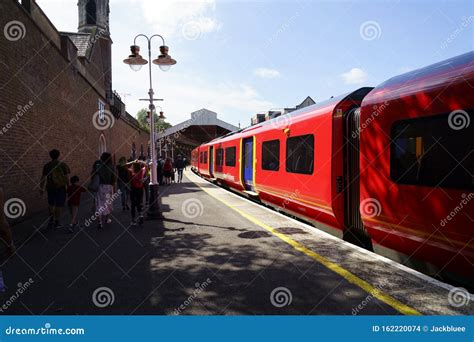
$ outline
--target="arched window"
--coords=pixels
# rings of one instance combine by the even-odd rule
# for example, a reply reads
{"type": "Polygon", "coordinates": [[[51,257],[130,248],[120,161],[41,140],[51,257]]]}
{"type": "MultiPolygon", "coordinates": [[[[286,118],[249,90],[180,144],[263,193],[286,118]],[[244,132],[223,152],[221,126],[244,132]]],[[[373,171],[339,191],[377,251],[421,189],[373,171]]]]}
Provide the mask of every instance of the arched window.
{"type": "Polygon", "coordinates": [[[104,135],[102,134],[99,139],[99,157],[103,153],[107,151],[106,139],[104,135]]]}
{"type": "Polygon", "coordinates": [[[96,4],[95,0],[89,0],[86,5],[86,23],[92,25],[96,25],[96,14],[97,10],[96,8],[96,4]]]}

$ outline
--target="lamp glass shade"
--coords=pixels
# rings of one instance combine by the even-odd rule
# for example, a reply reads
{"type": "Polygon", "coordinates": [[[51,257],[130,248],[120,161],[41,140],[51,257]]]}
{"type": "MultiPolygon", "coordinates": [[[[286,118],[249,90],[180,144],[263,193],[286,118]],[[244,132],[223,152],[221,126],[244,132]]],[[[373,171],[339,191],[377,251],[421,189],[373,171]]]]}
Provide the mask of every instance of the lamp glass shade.
{"type": "Polygon", "coordinates": [[[166,72],[167,71],[171,68],[171,65],[159,65],[159,67],[162,71],[166,72]]]}
{"type": "Polygon", "coordinates": [[[138,64],[129,64],[129,66],[132,70],[136,72],[140,70],[142,67],[142,65],[138,64]]]}

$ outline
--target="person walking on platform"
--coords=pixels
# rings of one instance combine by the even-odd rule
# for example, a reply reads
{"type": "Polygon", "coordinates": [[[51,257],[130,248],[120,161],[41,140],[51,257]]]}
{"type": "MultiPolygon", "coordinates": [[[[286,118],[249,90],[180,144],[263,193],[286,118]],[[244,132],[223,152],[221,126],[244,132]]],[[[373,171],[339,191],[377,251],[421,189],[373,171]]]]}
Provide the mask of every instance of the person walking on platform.
{"type": "Polygon", "coordinates": [[[145,162],[137,160],[127,164],[131,165],[129,169],[131,190],[130,196],[131,204],[131,218],[132,220],[131,225],[136,226],[137,224],[136,217],[138,213],[138,222],[141,226],[143,223],[142,208],[143,198],[144,184],[145,178],[147,171],[147,166],[145,162]]]}
{"type": "Polygon", "coordinates": [[[163,185],[163,159],[160,157],[157,162],[157,177],[158,183],[159,185],[163,185]]]}
{"type": "Polygon", "coordinates": [[[40,194],[43,195],[45,188],[47,192],[49,212],[49,220],[48,227],[50,228],[54,227],[57,228],[61,227],[60,222],[61,213],[66,201],[66,189],[68,185],[68,174],[70,174],[70,170],[66,163],[59,161],[60,152],[56,149],[52,149],[49,153],[51,161],[45,164],[43,168],[40,184],[40,194]]]}
{"type": "Polygon", "coordinates": [[[170,185],[172,180],[173,166],[173,164],[170,158],[167,158],[164,164],[163,168],[165,180],[165,184],[168,185],[170,185]]]}
{"type": "Polygon", "coordinates": [[[101,162],[97,171],[99,178],[99,189],[97,197],[96,212],[99,216],[99,220],[98,229],[101,229],[104,225],[104,223],[110,224],[112,221],[110,217],[113,209],[112,197],[113,195],[116,182],[116,175],[114,171],[114,167],[112,161],[112,157],[110,153],[104,152],[101,156],[100,160],[101,162]]]}
{"type": "Polygon", "coordinates": [[[117,166],[117,170],[118,180],[117,178],[118,187],[121,193],[121,202],[123,211],[130,210],[129,204],[130,190],[130,177],[128,169],[126,163],[126,157],[121,157],[117,166]]]}
{"type": "Polygon", "coordinates": [[[79,227],[78,222],[78,213],[80,204],[81,194],[87,191],[85,188],[78,184],[79,182],[79,176],[73,176],[70,180],[70,184],[67,189],[68,201],[68,205],[71,217],[69,228],[69,232],[73,233],[75,229],[79,227]]]}
{"type": "Polygon", "coordinates": [[[178,175],[178,179],[177,182],[180,183],[182,182],[183,176],[183,170],[184,170],[186,166],[185,161],[180,154],[179,154],[175,163],[175,167],[177,170],[178,175]]]}

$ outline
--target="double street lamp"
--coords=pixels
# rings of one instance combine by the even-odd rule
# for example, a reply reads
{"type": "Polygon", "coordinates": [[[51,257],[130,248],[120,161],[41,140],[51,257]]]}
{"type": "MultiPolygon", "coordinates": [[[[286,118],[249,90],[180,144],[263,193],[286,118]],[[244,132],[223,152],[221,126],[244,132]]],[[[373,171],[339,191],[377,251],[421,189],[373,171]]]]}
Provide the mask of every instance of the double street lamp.
{"type": "MultiPolygon", "coordinates": [[[[164,38],[160,35],[156,34],[149,37],[143,34],[139,34],[134,39],[134,44],[130,47],[131,51],[131,55],[123,61],[125,64],[129,65],[132,70],[139,71],[143,65],[149,64],[149,99],[150,123],[150,138],[151,162],[150,202],[147,215],[148,219],[156,219],[161,217],[158,201],[157,160],[156,156],[155,139],[154,133],[155,129],[155,123],[154,116],[155,108],[154,101],[160,101],[160,99],[154,99],[154,93],[152,85],[152,76],[151,63],[158,65],[162,71],[168,71],[172,65],[176,64],[176,60],[172,59],[168,53],[169,49],[165,44],[164,38]],[[151,56],[151,42],[154,37],[160,37],[163,43],[160,47],[160,55],[152,61],[151,56]],[[146,39],[148,44],[148,61],[143,58],[140,54],[140,47],[136,43],[136,39],[142,37],[146,39]]],[[[164,118],[162,112],[160,112],[160,118],[164,118]]]]}

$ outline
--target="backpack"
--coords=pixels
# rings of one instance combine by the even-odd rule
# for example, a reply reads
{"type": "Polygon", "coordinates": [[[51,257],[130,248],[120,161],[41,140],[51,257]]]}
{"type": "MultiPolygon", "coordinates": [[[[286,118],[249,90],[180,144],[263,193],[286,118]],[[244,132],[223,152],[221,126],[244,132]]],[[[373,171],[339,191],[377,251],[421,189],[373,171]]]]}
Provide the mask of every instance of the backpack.
{"type": "Polygon", "coordinates": [[[49,178],[52,186],[56,188],[63,188],[67,186],[68,184],[68,179],[66,174],[65,173],[63,164],[59,162],[52,169],[49,175],[49,178]]]}

